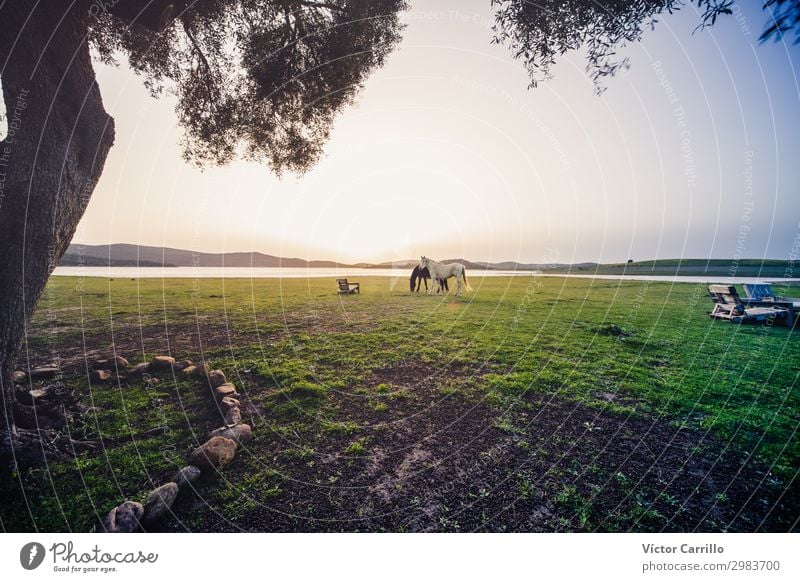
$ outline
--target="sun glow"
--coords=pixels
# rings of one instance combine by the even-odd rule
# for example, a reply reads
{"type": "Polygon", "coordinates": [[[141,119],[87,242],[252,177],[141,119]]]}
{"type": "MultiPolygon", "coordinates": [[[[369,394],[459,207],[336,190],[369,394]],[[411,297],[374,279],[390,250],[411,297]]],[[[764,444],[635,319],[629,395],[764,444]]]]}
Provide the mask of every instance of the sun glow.
{"type": "MultiPolygon", "coordinates": [[[[775,119],[792,119],[797,101],[793,87],[780,85],[792,73],[785,53],[777,46],[752,47],[752,39],[742,38],[733,19],[721,21],[714,29],[692,36],[696,15],[679,13],[647,36],[646,43],[630,46],[631,72],[610,82],[602,98],[594,95],[580,56],[564,55],[552,80],[529,92],[525,69],[502,48],[491,44],[482,18],[440,22],[411,10],[402,47],[370,78],[356,104],[346,110],[336,122],[322,160],[304,176],[274,177],[265,166],[242,162],[201,171],[181,162],[180,133],[169,97],[154,101],[127,68],[97,67],[104,101],[116,120],[117,140],[75,239],[88,244],[124,242],[216,252],[257,251],[275,255],[347,262],[404,260],[423,254],[438,258],[538,262],[557,256],[559,261],[601,261],[688,256],[730,257],[736,252],[741,210],[729,201],[745,188],[741,174],[745,151],[756,151],[751,191],[762,193],[749,218],[747,255],[785,257],[796,229],[797,202],[793,197],[800,167],[790,162],[800,137],[789,125],[775,126],[775,119]],[[693,163],[700,169],[692,189],[687,186],[680,128],[653,61],[680,98],[685,122],[691,124],[693,163]],[[715,74],[735,60],[728,79],[715,74]]],[[[490,2],[449,2],[451,9],[491,17],[490,2]]]]}

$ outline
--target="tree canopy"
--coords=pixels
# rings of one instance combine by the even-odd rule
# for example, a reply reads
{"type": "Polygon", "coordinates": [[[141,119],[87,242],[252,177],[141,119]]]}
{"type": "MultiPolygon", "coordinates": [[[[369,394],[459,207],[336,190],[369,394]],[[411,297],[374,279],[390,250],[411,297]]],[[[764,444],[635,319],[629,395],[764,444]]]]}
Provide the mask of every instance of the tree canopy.
{"type": "MultiPolygon", "coordinates": [[[[186,159],[199,164],[223,164],[238,156],[269,163],[275,171],[305,171],[319,158],[336,114],[352,101],[367,77],[399,43],[402,25],[398,14],[408,6],[405,0],[201,0],[166,3],[162,0],[121,0],[99,10],[100,3],[92,4],[89,37],[101,60],[112,63],[118,54],[126,54],[132,69],[143,76],[154,96],[170,89],[177,97],[177,118],[185,130],[184,149],[186,159]]],[[[600,91],[601,79],[628,65],[618,54],[619,48],[641,39],[645,29],[654,25],[659,15],[681,9],[689,0],[490,0],[495,14],[494,42],[508,46],[515,58],[524,61],[533,86],[549,76],[558,56],[584,47],[587,54],[587,70],[600,91]]],[[[764,7],[770,17],[761,39],[781,37],[800,28],[800,0],[765,0],[764,7]]],[[[691,0],[702,11],[701,27],[713,24],[719,15],[733,13],[734,0],[691,0]]]]}
{"type": "MultiPolygon", "coordinates": [[[[329,135],[335,114],[352,101],[369,74],[383,63],[388,53],[399,43],[402,27],[398,14],[408,6],[405,0],[208,0],[167,4],[154,0],[139,11],[137,0],[122,0],[106,10],[93,10],[89,35],[102,61],[112,62],[118,53],[126,54],[133,70],[142,75],[154,95],[170,89],[177,97],[177,118],[185,130],[184,149],[186,159],[201,164],[227,162],[237,156],[269,163],[274,170],[304,171],[317,160],[329,135]],[[155,30],[145,11],[164,5],[175,10],[163,30],[155,30]]],[[[523,61],[530,74],[532,87],[548,76],[559,55],[582,48],[587,50],[587,71],[600,89],[600,78],[612,75],[628,63],[616,53],[621,46],[640,40],[645,29],[654,25],[659,15],[680,9],[689,0],[490,0],[495,14],[494,42],[508,46],[514,57],[523,61]]],[[[770,16],[761,40],[800,29],[800,0],[766,0],[764,7],[770,16]]],[[[732,13],[734,0],[692,0],[702,11],[701,27],[713,24],[719,15],[732,13]]]]}
{"type": "MultiPolygon", "coordinates": [[[[718,16],[734,13],[735,0],[491,0],[495,11],[494,42],[508,46],[514,57],[523,61],[530,75],[532,87],[551,76],[551,68],[559,56],[567,52],[585,48],[587,56],[587,70],[598,89],[603,90],[600,82],[603,77],[612,75],[627,65],[627,60],[619,56],[617,51],[626,45],[640,40],[645,30],[654,26],[659,15],[673,12],[689,4],[696,4],[701,14],[700,28],[713,25],[718,16]]],[[[778,39],[793,32],[795,43],[800,42],[800,0],[765,0],[763,7],[769,19],[759,40],[778,39]]]]}
{"type": "Polygon", "coordinates": [[[155,96],[168,89],[177,95],[177,118],[185,130],[184,149],[186,159],[202,164],[227,162],[236,156],[269,163],[274,170],[303,171],[316,161],[328,137],[335,114],[351,101],[369,74],[381,64],[400,39],[399,12],[407,6],[403,0],[200,0],[183,6],[163,30],[152,30],[143,18],[122,18],[113,10],[96,12],[90,24],[90,37],[102,60],[111,63],[119,52],[127,55],[131,68],[144,76],[147,86],[155,96]]]}

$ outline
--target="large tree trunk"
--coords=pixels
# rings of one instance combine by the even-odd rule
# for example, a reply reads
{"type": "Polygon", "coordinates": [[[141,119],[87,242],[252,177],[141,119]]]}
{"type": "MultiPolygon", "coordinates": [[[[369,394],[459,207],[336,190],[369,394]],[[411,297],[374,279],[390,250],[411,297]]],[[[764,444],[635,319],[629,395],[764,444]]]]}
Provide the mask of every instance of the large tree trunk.
{"type": "Polygon", "coordinates": [[[90,15],[88,1],[51,0],[35,3],[24,0],[7,0],[0,5],[0,77],[7,114],[8,134],[0,144],[0,386],[2,398],[0,425],[4,461],[17,458],[17,451],[9,450],[9,444],[17,441],[12,412],[14,393],[10,375],[19,354],[27,325],[52,271],[66,250],[100,176],[114,137],[113,120],[104,109],[94,75],[87,38],[90,15]]]}

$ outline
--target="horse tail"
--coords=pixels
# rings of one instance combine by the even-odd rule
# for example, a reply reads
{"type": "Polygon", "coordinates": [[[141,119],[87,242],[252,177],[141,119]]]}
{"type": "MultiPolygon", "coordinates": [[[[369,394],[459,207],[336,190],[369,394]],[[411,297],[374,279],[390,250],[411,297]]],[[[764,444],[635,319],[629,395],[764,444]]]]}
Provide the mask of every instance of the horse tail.
{"type": "Polygon", "coordinates": [[[464,284],[467,291],[473,291],[467,280],[466,273],[466,269],[465,266],[462,270],[462,275],[464,284]]]}

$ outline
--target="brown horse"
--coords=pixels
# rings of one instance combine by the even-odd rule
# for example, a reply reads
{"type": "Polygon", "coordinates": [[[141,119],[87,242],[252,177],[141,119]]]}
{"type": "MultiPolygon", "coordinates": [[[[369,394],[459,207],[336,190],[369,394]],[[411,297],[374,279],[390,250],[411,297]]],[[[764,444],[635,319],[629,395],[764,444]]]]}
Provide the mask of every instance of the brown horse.
{"type": "MultiPolygon", "coordinates": [[[[410,278],[410,292],[419,292],[421,284],[424,280],[426,292],[428,289],[428,281],[431,277],[427,268],[420,268],[419,266],[415,266],[410,278]]],[[[444,291],[449,291],[447,280],[445,279],[440,279],[439,281],[440,291],[443,287],[444,291]]]]}

